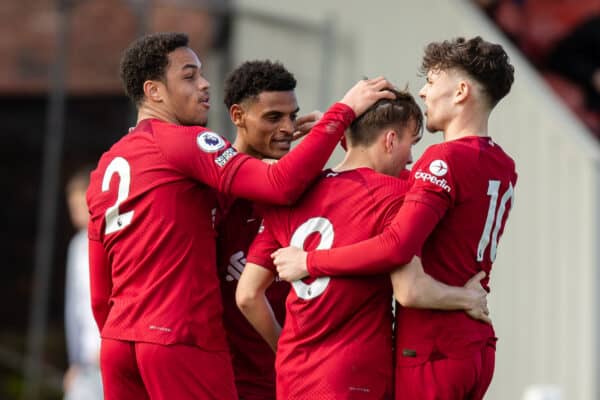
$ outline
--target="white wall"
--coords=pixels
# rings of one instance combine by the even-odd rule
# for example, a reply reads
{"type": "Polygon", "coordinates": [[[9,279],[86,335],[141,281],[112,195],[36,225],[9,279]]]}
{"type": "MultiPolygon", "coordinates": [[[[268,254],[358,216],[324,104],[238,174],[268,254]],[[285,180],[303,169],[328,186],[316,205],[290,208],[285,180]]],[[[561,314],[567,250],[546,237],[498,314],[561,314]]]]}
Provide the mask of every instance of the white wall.
{"type": "MultiPolygon", "coordinates": [[[[515,203],[494,267],[490,300],[492,315],[499,338],[495,378],[486,398],[496,400],[519,399],[529,385],[536,384],[556,384],[562,389],[563,399],[600,399],[597,380],[599,328],[598,268],[600,228],[598,211],[600,181],[598,168],[600,157],[599,145],[564,108],[523,59],[467,0],[384,0],[367,2],[355,0],[306,0],[299,2],[264,0],[238,0],[241,12],[235,35],[235,61],[265,58],[281,60],[297,77],[299,82],[298,95],[302,111],[309,111],[318,107],[319,99],[317,94],[322,87],[322,38],[314,29],[307,31],[272,23],[279,18],[290,19],[311,25],[332,19],[336,47],[326,57],[331,66],[327,103],[337,100],[357,80],[364,76],[384,75],[402,87],[406,82],[415,95],[424,81],[417,74],[423,47],[431,41],[455,37],[480,35],[491,41],[504,43],[516,68],[516,82],[510,95],[499,104],[492,116],[490,134],[516,159],[519,175],[515,203]],[[269,22],[250,16],[254,11],[278,17],[269,22]]],[[[417,147],[415,156],[419,156],[427,145],[442,140],[439,136],[428,135],[417,147]]],[[[341,156],[338,152],[332,159],[333,164],[341,156]]]]}

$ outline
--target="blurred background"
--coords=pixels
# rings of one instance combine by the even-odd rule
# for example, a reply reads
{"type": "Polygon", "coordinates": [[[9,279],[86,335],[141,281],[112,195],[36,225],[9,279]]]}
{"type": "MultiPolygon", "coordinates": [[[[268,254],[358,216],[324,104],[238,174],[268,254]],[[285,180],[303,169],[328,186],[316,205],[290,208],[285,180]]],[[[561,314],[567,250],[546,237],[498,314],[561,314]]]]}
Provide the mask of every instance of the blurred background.
{"type": "MultiPolygon", "coordinates": [[[[383,0],[368,2],[353,0],[305,0],[293,3],[270,0],[7,0],[0,1],[0,118],[4,124],[0,171],[6,200],[0,208],[5,222],[0,241],[5,258],[0,293],[0,399],[62,399],[62,379],[68,365],[64,324],[64,311],[67,246],[75,231],[69,218],[65,189],[69,177],[79,168],[93,163],[134,124],[135,113],[124,94],[117,74],[121,51],[140,34],[157,31],[186,31],[212,85],[209,127],[231,138],[233,129],[222,101],[222,83],[227,73],[244,60],[268,58],[281,61],[298,79],[297,94],[302,113],[325,109],[361,77],[383,75],[416,95],[425,80],[417,73],[424,46],[431,41],[479,35],[506,48],[517,71],[513,91],[497,107],[492,116],[490,133],[516,161],[519,174],[515,202],[492,274],[491,312],[499,338],[495,378],[486,398],[497,400],[600,399],[598,368],[600,357],[600,275],[598,271],[600,252],[600,168],[600,0],[383,0]]],[[[441,135],[429,135],[414,149],[417,158],[429,144],[441,141],[441,135]]],[[[338,149],[329,162],[334,165],[342,156],[338,149]]]]}

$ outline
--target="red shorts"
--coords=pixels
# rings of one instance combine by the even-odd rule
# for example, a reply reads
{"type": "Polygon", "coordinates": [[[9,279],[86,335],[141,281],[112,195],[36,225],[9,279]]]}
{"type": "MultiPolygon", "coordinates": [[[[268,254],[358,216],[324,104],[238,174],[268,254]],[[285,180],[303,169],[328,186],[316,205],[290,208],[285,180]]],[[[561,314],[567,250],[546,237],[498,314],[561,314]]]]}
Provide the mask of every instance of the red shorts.
{"type": "Polygon", "coordinates": [[[495,349],[490,345],[486,345],[471,357],[462,359],[442,358],[414,366],[396,366],[395,400],[478,400],[482,399],[491,382],[494,370],[495,360],[495,349]]]}
{"type": "Polygon", "coordinates": [[[231,362],[228,352],[207,352],[195,346],[179,344],[170,345],[102,339],[100,359],[105,400],[138,399],[168,400],[175,399],[237,399],[231,362]]]}

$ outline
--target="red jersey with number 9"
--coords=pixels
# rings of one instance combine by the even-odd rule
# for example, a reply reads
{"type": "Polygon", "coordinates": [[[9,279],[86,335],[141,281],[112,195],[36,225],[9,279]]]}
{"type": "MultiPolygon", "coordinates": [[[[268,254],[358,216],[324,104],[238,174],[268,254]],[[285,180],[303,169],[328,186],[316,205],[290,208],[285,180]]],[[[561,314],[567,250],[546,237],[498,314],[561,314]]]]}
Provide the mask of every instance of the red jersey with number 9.
{"type": "MultiPolygon", "coordinates": [[[[512,203],[517,177],[514,161],[489,137],[470,136],[429,147],[412,169],[411,178],[413,185],[406,197],[406,202],[421,202],[432,208],[441,218],[437,225],[424,244],[422,251],[422,261],[425,271],[437,280],[456,286],[462,286],[475,274],[483,269],[488,275],[482,282],[487,289],[490,272],[512,203]]],[[[414,365],[428,360],[432,353],[438,352],[445,356],[457,358],[465,357],[480,349],[485,343],[495,342],[495,336],[492,326],[472,319],[460,310],[454,312],[401,308],[397,318],[398,333],[397,337],[398,365],[414,365]]]]}

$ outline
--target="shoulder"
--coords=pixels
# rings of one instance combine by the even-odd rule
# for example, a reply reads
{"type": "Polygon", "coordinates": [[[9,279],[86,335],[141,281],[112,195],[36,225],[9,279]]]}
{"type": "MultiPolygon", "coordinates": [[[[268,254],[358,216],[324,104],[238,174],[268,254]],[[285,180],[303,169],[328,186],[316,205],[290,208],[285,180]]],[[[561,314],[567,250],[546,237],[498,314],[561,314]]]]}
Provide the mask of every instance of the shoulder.
{"type": "Polygon", "coordinates": [[[410,187],[410,181],[407,179],[402,179],[398,177],[382,174],[372,170],[366,169],[358,171],[364,181],[364,184],[371,196],[376,197],[389,197],[387,196],[399,197],[404,196],[410,187]]]}
{"type": "Polygon", "coordinates": [[[185,141],[186,142],[193,141],[200,150],[209,153],[215,153],[225,148],[228,141],[219,134],[201,126],[185,126],[177,125],[160,121],[153,121],[151,124],[151,133],[160,141],[165,140],[169,142],[185,141]]]}

